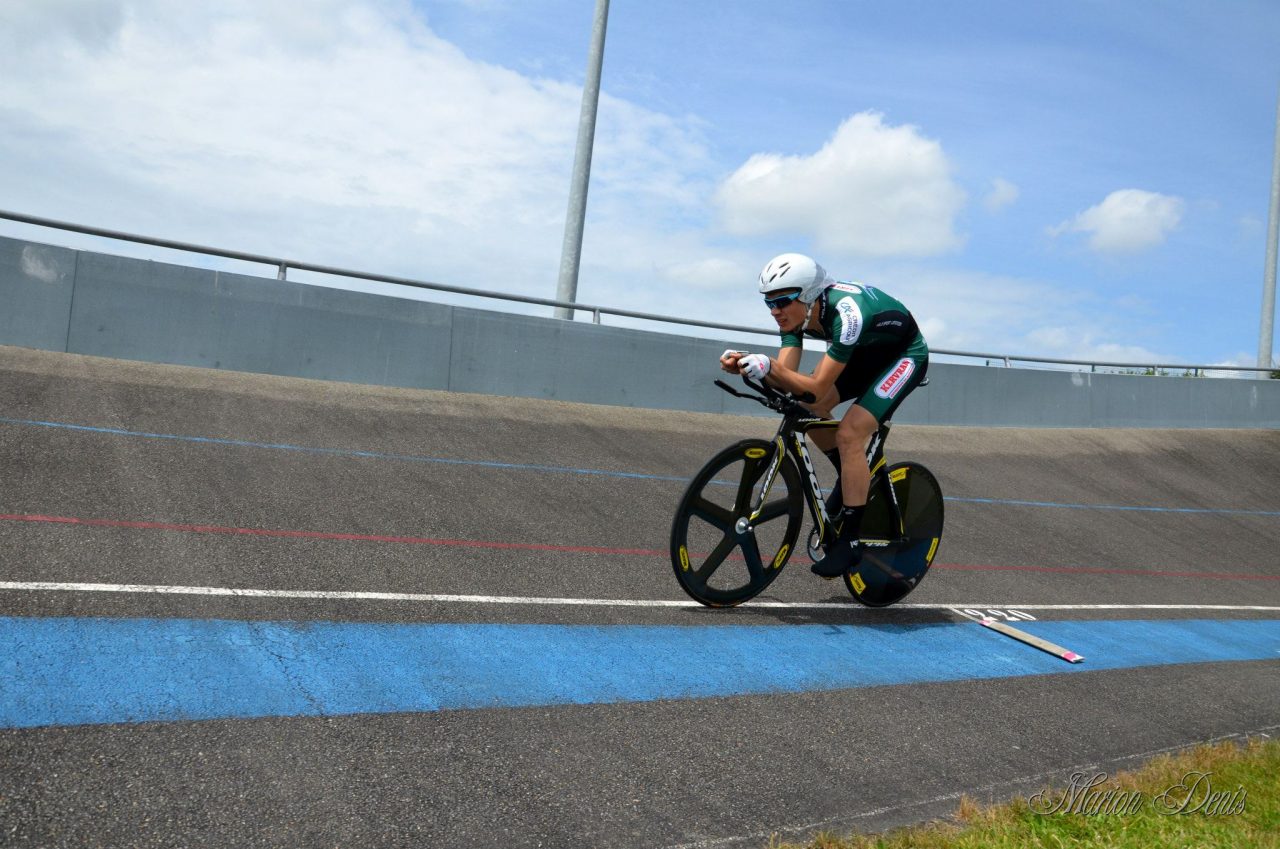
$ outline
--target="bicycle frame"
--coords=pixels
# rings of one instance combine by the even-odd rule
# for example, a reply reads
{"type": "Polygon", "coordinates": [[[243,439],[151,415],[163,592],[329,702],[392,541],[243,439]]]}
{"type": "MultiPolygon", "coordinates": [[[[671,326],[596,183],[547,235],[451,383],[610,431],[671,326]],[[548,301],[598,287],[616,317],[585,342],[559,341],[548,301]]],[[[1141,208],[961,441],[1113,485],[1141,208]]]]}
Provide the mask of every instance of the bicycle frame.
{"type": "MultiPolygon", "coordinates": [[[[792,411],[786,413],[774,439],[775,449],[773,462],[762,481],[759,502],[748,518],[753,524],[762,512],[768,496],[785,456],[790,456],[800,471],[805,500],[822,544],[827,545],[835,540],[834,524],[827,512],[822,490],[815,471],[805,438],[811,430],[837,428],[838,421],[792,411]]],[[[904,535],[904,526],[896,494],[889,477],[877,474],[886,463],[883,450],[891,425],[888,421],[881,423],[868,445],[866,459],[871,476],[871,487],[879,486],[891,513],[893,527],[897,527],[899,539],[904,535]]],[[[874,540],[863,540],[864,545],[886,546],[898,540],[874,540]]]]}

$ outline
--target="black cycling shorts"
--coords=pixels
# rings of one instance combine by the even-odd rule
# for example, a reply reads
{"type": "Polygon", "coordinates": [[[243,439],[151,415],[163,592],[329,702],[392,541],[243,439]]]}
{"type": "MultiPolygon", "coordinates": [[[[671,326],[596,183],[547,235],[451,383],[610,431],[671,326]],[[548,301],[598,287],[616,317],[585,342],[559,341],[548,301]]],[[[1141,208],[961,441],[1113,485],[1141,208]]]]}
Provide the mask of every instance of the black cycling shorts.
{"type": "Polygon", "coordinates": [[[926,377],[928,366],[928,348],[919,333],[905,348],[897,345],[873,346],[854,350],[852,357],[836,380],[835,385],[841,402],[852,400],[872,414],[881,423],[890,418],[902,401],[926,377]]]}

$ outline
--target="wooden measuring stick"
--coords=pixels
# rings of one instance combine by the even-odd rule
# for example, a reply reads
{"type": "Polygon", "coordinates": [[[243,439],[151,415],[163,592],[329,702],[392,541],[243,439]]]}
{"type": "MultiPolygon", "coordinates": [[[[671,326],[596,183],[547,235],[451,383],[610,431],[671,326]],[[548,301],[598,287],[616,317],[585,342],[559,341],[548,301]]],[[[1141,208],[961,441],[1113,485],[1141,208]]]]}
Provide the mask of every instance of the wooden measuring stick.
{"type": "Polygon", "coordinates": [[[1083,661],[1084,657],[1070,650],[993,619],[984,617],[979,621],[983,626],[1042,650],[1055,656],[1072,663],[1079,663],[1083,661]]]}

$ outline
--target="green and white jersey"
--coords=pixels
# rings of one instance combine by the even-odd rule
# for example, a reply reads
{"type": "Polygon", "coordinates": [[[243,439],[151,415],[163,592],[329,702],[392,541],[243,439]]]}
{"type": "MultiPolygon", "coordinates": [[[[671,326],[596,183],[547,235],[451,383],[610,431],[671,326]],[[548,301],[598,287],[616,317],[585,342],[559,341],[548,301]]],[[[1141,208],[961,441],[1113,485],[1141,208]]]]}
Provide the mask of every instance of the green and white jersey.
{"type": "MultiPolygon", "coordinates": [[[[897,299],[873,287],[855,283],[838,282],[828,287],[819,298],[819,329],[804,329],[804,335],[829,341],[827,355],[837,362],[848,363],[855,350],[891,345],[898,348],[919,347],[926,356],[927,351],[917,325],[909,310],[897,299]]],[[[781,348],[802,347],[802,334],[798,331],[781,333],[781,348]]]]}

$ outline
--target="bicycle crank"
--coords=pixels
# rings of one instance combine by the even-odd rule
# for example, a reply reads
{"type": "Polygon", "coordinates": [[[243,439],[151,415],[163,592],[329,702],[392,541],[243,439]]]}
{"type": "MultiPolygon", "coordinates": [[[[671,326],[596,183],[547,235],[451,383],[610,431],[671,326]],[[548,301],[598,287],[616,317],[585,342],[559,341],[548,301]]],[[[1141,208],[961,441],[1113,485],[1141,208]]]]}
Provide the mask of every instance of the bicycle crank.
{"type": "Polygon", "coordinates": [[[813,527],[809,536],[807,547],[809,556],[814,564],[819,562],[825,557],[825,551],[820,542],[820,535],[817,528],[813,527]]]}

